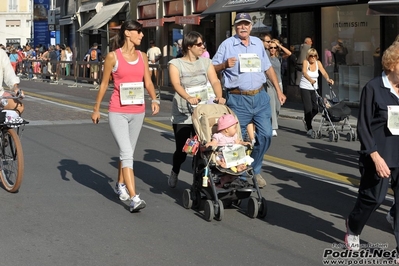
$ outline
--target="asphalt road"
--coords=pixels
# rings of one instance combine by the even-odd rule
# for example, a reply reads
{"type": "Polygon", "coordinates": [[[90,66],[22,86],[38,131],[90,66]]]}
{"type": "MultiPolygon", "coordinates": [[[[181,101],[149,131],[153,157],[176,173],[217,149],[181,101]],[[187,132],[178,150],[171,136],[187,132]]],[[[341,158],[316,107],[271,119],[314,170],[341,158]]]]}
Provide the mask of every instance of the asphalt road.
{"type": "MultiPolygon", "coordinates": [[[[326,139],[315,140],[307,138],[303,131],[302,121],[285,118],[280,120],[279,136],[274,138],[262,169],[268,184],[261,192],[268,202],[268,216],[264,219],[252,219],[245,215],[246,201],[240,207],[227,209],[223,220],[207,222],[203,218],[203,212],[184,209],[182,205],[182,192],[191,185],[190,159],[183,166],[177,188],[171,190],[167,185],[167,176],[170,171],[174,143],[169,120],[171,103],[168,99],[162,100],[162,112],[154,118],[148,113],[135,154],[135,173],[138,193],[147,203],[147,207],[139,213],[132,214],[128,210],[128,202],[120,202],[112,190],[117,179],[117,149],[107,123],[106,112],[98,125],[91,124],[90,109],[94,103],[96,92],[86,87],[78,88],[25,81],[20,85],[26,93],[24,118],[31,122],[25,129],[22,137],[25,159],[25,175],[20,191],[14,194],[0,190],[2,220],[0,249],[2,257],[0,265],[222,265],[323,265],[323,254],[326,248],[341,252],[345,250],[332,244],[342,245],[345,232],[344,220],[354,204],[358,177],[356,165],[358,143],[341,141],[333,144],[326,139]]],[[[385,220],[385,215],[391,203],[388,199],[371,218],[361,237],[363,244],[386,244],[389,250],[395,248],[392,230],[385,220]]]]}

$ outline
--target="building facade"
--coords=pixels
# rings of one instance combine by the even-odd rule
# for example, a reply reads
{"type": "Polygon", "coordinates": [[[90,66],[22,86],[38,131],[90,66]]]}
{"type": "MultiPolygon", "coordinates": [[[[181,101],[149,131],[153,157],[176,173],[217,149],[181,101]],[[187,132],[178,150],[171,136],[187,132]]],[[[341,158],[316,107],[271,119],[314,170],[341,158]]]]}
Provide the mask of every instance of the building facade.
{"type": "Polygon", "coordinates": [[[32,13],[33,0],[2,0],[0,3],[0,44],[7,45],[12,45],[16,47],[22,46],[26,44],[31,42],[32,36],[32,31],[33,11],[32,13]]]}
{"type": "MultiPolygon", "coordinates": [[[[156,44],[163,52],[163,57],[159,62],[164,65],[175,56],[174,44],[187,32],[193,30],[200,32],[203,36],[212,57],[219,44],[234,33],[233,23],[236,12],[249,12],[254,20],[252,35],[258,36],[269,32],[273,37],[278,38],[288,47],[292,47],[295,54],[307,36],[311,37],[321,60],[330,76],[334,78],[340,99],[355,103],[359,101],[361,89],[368,80],[381,73],[380,57],[385,48],[390,45],[398,33],[399,23],[398,16],[373,12],[369,3],[379,1],[357,0],[311,0],[303,1],[281,0],[134,0],[127,1],[115,0],[57,0],[56,5],[60,12],[55,25],[60,34],[60,40],[73,48],[77,60],[82,60],[86,52],[94,42],[98,43],[104,55],[110,50],[112,39],[118,31],[118,27],[128,18],[135,19],[142,23],[144,36],[140,49],[144,51],[148,49],[150,40],[154,40],[156,44]],[[340,40],[348,52],[343,61],[338,63],[336,58],[331,58],[331,52],[340,40]]],[[[295,85],[295,75],[288,62],[284,62],[284,90],[295,85]]],[[[328,86],[323,80],[321,83],[323,96],[329,92],[328,86]]],[[[398,10],[399,1],[390,1],[395,2],[390,10],[398,10]]]]}

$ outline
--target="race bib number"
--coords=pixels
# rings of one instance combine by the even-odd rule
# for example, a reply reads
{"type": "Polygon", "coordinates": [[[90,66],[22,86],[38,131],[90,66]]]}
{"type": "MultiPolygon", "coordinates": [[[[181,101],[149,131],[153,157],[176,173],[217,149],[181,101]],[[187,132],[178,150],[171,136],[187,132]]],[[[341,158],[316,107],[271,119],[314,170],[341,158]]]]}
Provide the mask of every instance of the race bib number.
{"type": "Polygon", "coordinates": [[[261,61],[258,55],[256,54],[248,53],[244,53],[246,54],[239,54],[238,56],[240,67],[240,72],[261,72],[261,61]]]}
{"type": "Polygon", "coordinates": [[[207,85],[199,85],[201,86],[187,87],[185,88],[186,92],[192,97],[197,97],[195,98],[201,99],[201,103],[206,103],[206,102],[208,99],[208,89],[207,85]]]}
{"type": "Polygon", "coordinates": [[[144,103],[144,86],[143,82],[134,82],[130,83],[121,83],[120,86],[120,100],[122,105],[145,104],[144,103]]]}
{"type": "Polygon", "coordinates": [[[390,131],[392,135],[399,135],[399,106],[397,105],[389,105],[388,108],[388,122],[387,124],[390,131]]]}
{"type": "Polygon", "coordinates": [[[226,163],[226,167],[228,168],[242,164],[246,163],[247,159],[245,149],[245,147],[241,145],[233,144],[235,145],[229,145],[224,147],[222,151],[223,156],[226,163]]]}

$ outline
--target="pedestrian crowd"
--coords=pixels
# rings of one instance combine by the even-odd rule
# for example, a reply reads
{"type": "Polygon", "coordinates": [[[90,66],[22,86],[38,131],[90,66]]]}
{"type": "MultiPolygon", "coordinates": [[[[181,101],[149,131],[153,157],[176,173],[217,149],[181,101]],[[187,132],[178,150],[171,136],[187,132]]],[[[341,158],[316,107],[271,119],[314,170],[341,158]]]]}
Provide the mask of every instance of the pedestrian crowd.
{"type": "Polygon", "coordinates": [[[75,71],[76,63],[76,57],[71,47],[64,44],[51,45],[47,47],[40,44],[34,47],[29,44],[20,47],[0,45],[0,48],[6,51],[15,73],[21,78],[32,79],[48,79],[53,81],[57,81],[61,80],[65,77],[75,78],[76,75],[89,78],[91,83],[97,86],[102,70],[100,66],[103,60],[103,57],[97,43],[93,43],[92,47],[87,51],[81,61],[87,62],[87,64],[79,64],[82,66],[75,71]]]}

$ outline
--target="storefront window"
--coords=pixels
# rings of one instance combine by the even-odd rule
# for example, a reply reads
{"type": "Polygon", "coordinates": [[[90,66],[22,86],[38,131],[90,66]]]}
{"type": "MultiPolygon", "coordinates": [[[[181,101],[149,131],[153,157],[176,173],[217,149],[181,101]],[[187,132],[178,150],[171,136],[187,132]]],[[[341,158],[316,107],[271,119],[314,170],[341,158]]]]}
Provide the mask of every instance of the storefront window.
{"type": "Polygon", "coordinates": [[[378,52],[380,47],[380,25],[378,16],[370,16],[366,15],[368,4],[360,4],[356,5],[325,7],[321,9],[322,25],[321,24],[322,40],[322,52],[319,51],[320,58],[330,76],[335,79],[336,87],[340,100],[345,100],[351,102],[358,102],[363,85],[380,72],[380,57],[378,52]]]}

